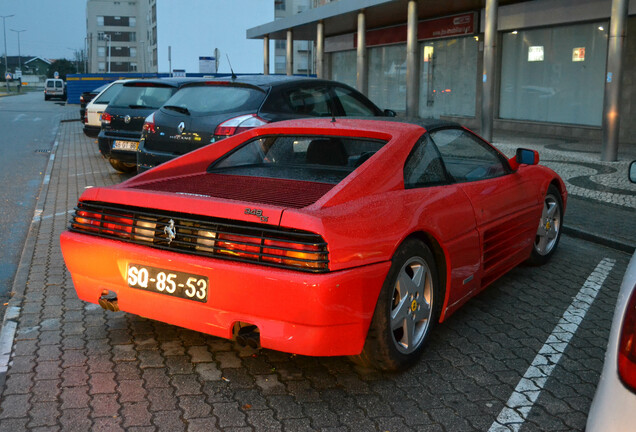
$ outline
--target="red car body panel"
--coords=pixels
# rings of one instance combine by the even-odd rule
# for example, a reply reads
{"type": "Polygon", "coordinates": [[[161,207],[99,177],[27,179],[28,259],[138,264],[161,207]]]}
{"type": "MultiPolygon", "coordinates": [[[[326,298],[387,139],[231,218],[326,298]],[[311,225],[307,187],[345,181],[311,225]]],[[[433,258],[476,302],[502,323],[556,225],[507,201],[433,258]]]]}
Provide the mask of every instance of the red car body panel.
{"type": "MultiPolygon", "coordinates": [[[[275,123],[231,137],[168,162],[116,186],[88,189],[79,201],[92,201],[187,213],[319,233],[329,246],[329,272],[314,274],[173,252],[67,231],[61,235],[61,247],[78,295],[82,300],[95,303],[105,289],[115,292],[121,310],[225,338],[231,338],[234,325],[239,322],[258,325],[262,347],[308,355],[347,355],[361,353],[379,293],[391,264],[391,257],[406,238],[416,236],[427,242],[436,253],[445,295],[440,322],[470,298],[506,272],[529,257],[543,206],[543,198],[550,184],[556,184],[562,194],[564,206],[567,198],[564,184],[554,172],[542,166],[523,166],[510,174],[489,180],[405,190],[403,167],[413,145],[426,131],[422,127],[384,121],[340,119],[336,122],[320,119],[275,123]],[[312,203],[299,208],[208,196],[194,188],[185,193],[175,193],[163,179],[182,184],[191,184],[203,176],[211,162],[252,137],[277,134],[364,137],[384,140],[388,143],[351,174],[312,203]],[[126,271],[129,262],[209,277],[210,290],[207,304],[128,287],[126,271]],[[246,212],[246,208],[257,208],[262,217],[246,212]]],[[[273,180],[268,188],[284,188],[285,182],[273,180]]],[[[313,183],[296,182],[303,189],[313,183]]]]}

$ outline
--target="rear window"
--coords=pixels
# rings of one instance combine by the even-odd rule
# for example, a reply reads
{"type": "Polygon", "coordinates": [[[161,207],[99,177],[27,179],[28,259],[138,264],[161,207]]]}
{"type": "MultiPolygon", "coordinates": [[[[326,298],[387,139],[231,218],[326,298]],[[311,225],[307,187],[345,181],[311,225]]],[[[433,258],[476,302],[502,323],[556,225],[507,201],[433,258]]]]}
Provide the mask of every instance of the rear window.
{"type": "Polygon", "coordinates": [[[55,86],[55,82],[53,81],[47,81],[46,84],[47,87],[54,88],[55,86]]]}
{"type": "Polygon", "coordinates": [[[121,90],[109,103],[110,107],[123,108],[157,109],[162,105],[173,95],[176,89],[172,87],[142,86],[133,85],[131,86],[123,86],[121,90]]]}
{"type": "Polygon", "coordinates": [[[331,183],[338,183],[372,156],[385,145],[385,141],[362,138],[315,136],[268,136],[250,141],[210,166],[207,172],[213,172],[240,175],[331,183]]]}
{"type": "Polygon", "coordinates": [[[258,110],[265,96],[264,92],[260,90],[248,87],[207,85],[208,86],[188,86],[183,88],[172,96],[165,104],[167,106],[175,106],[186,108],[191,114],[208,115],[221,114],[231,112],[236,112],[258,110]]]}
{"type": "Polygon", "coordinates": [[[58,88],[62,88],[63,86],[63,82],[61,81],[56,81],[55,83],[55,87],[58,88]]]}
{"type": "Polygon", "coordinates": [[[94,103],[101,104],[105,104],[105,105],[109,104],[111,99],[118,94],[122,87],[124,83],[115,83],[103,92],[95,99],[94,103]]]}

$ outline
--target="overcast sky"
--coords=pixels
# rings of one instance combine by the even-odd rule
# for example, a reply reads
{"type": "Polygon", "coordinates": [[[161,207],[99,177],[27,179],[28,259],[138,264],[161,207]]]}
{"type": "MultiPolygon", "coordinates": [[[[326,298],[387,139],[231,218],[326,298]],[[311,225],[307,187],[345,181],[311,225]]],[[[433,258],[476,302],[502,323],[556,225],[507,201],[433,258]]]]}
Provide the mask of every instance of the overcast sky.
{"type": "MultiPolygon", "coordinates": [[[[157,14],[158,28],[159,72],[168,72],[168,46],[172,46],[172,69],[185,69],[189,72],[198,72],[199,56],[211,56],[217,47],[221,53],[219,72],[229,72],[226,54],[229,58],[235,72],[263,72],[263,40],[246,40],[246,29],[274,20],[274,5],[272,0],[158,0],[157,14]]],[[[15,15],[6,19],[6,51],[9,56],[18,55],[18,33],[10,30],[26,30],[19,33],[20,43],[20,53],[24,56],[37,56],[50,59],[65,58],[74,59],[74,51],[83,49],[86,32],[86,0],[0,0],[0,16],[15,15]]],[[[0,45],[0,52],[4,53],[4,45],[0,45]]]]}

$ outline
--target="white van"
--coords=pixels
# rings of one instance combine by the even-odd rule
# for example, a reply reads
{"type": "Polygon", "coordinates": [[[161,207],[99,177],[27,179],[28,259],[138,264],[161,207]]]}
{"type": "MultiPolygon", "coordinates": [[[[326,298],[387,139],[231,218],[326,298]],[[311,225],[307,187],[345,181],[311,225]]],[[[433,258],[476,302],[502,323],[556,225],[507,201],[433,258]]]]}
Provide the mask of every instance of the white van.
{"type": "Polygon", "coordinates": [[[47,79],[45,83],[44,94],[44,99],[48,100],[51,98],[59,98],[65,101],[67,97],[66,86],[65,82],[61,79],[47,79]]]}

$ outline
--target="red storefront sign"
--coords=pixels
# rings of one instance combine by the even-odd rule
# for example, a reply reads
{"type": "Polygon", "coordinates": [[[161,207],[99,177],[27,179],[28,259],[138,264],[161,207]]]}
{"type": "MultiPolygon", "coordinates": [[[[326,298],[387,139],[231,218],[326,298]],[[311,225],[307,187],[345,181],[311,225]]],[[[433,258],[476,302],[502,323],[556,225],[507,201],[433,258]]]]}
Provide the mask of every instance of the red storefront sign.
{"type": "MultiPolygon", "coordinates": [[[[418,40],[436,39],[441,38],[455,37],[474,34],[476,33],[476,14],[473,12],[470,13],[428,20],[418,22],[418,40]]],[[[368,30],[366,33],[366,42],[367,46],[374,46],[401,43],[405,43],[407,38],[407,24],[378,29],[368,30]]],[[[357,41],[354,37],[354,46],[357,46],[357,41]]]]}

